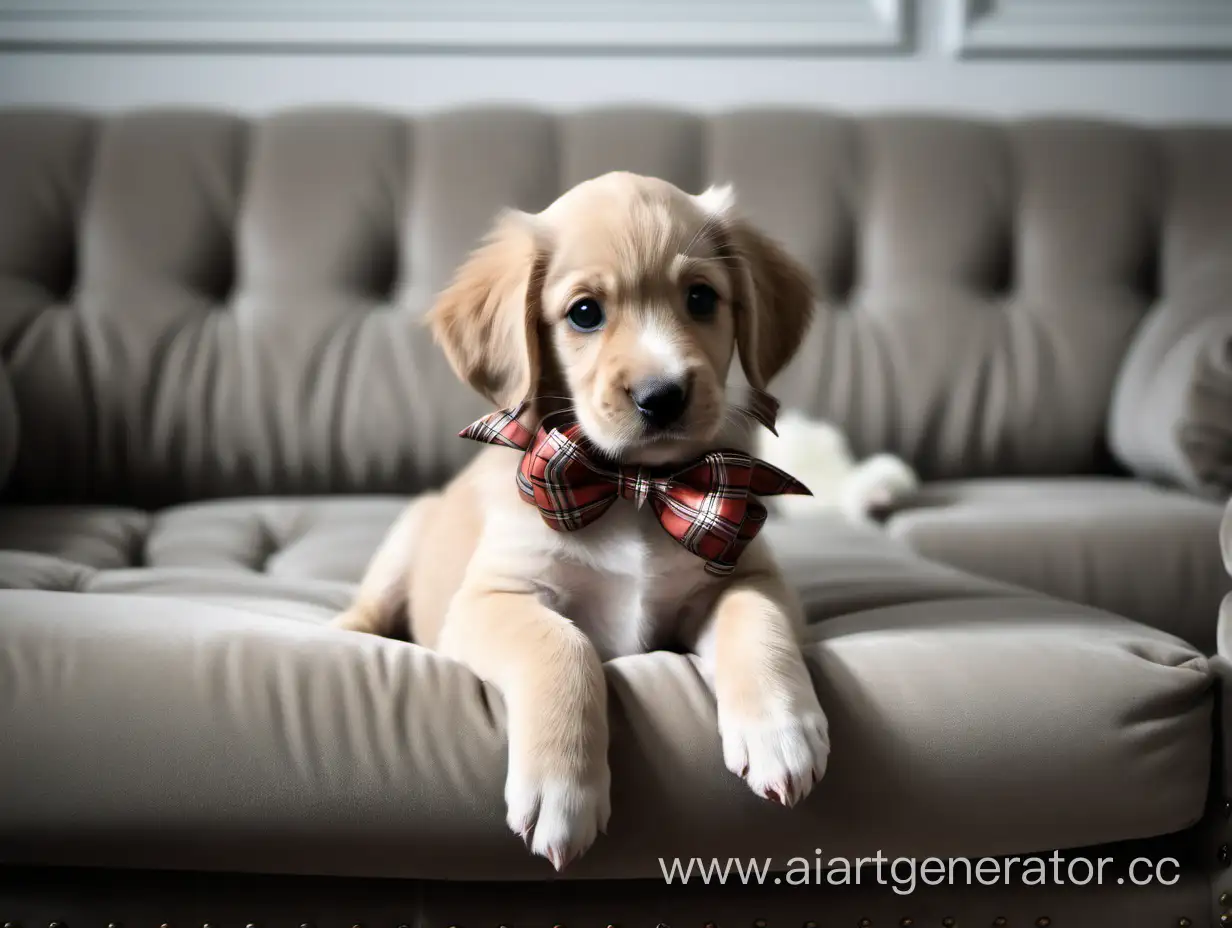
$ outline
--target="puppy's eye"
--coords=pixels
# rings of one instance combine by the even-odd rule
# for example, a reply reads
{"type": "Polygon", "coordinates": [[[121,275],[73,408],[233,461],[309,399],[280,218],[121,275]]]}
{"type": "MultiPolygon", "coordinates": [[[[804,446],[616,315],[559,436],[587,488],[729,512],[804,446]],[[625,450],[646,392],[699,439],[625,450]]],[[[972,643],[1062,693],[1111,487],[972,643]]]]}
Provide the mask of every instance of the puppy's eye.
{"type": "Polygon", "coordinates": [[[585,298],[571,304],[566,317],[574,329],[581,332],[589,332],[599,329],[605,321],[605,315],[601,306],[595,299],[585,298]]]}
{"type": "Polygon", "coordinates": [[[707,320],[713,318],[716,312],[719,298],[715,290],[706,284],[693,284],[688,289],[686,295],[686,306],[691,316],[699,320],[707,320]]]}

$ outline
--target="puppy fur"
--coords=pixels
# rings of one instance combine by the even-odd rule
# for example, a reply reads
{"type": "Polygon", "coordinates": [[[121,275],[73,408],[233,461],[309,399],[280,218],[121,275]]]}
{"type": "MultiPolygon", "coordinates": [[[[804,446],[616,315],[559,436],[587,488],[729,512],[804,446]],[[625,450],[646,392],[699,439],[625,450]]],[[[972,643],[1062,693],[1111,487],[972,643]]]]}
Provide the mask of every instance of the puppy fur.
{"type": "MultiPolygon", "coordinates": [[[[505,795],[508,826],[558,869],[587,850],[609,817],[608,727],[603,660],[668,645],[694,652],[715,694],[724,761],[758,795],[790,807],[805,796],[824,773],[829,749],[827,726],[798,644],[801,611],[760,536],[746,549],[733,575],[716,577],[663,530],[652,513],[623,500],[580,532],[557,533],[520,497],[514,481],[518,452],[487,446],[442,492],[417,498],[384,539],[349,610],[334,621],[342,629],[385,635],[409,631],[413,640],[458,660],[500,690],[507,705],[509,753],[505,795]]],[[[614,172],[578,185],[539,214],[507,213],[457,273],[430,313],[430,324],[456,373],[499,407],[534,397],[528,422],[564,410],[575,416],[593,447],[626,465],[655,465],[686,460],[719,447],[752,448],[754,425],[728,397],[729,370],[737,354],[747,384],[761,388],[789,361],[809,322],[813,300],[807,274],[777,246],[734,213],[730,188],[712,188],[694,197],[661,180],[614,172]],[[687,384],[687,405],[671,429],[651,429],[631,398],[639,384],[668,380],[687,384]],[[578,331],[566,316],[582,298],[600,303],[606,320],[596,331],[578,331]],[[718,295],[711,312],[691,314],[688,292],[701,284],[718,295]]]]}

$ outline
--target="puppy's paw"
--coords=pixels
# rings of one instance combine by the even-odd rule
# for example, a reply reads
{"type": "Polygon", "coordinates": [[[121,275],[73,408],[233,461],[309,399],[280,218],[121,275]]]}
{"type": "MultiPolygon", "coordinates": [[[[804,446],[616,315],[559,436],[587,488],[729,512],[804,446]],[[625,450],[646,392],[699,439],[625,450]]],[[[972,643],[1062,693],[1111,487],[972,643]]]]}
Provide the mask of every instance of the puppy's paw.
{"type": "Polygon", "coordinates": [[[600,831],[606,830],[610,812],[610,772],[606,761],[592,765],[596,769],[589,779],[570,774],[538,775],[514,763],[512,757],[505,787],[508,824],[534,854],[544,857],[559,871],[579,857],[592,845],[600,831]]]}
{"type": "Polygon", "coordinates": [[[380,617],[372,611],[353,605],[351,608],[332,619],[329,624],[333,628],[350,631],[354,631],[378,635],[384,634],[383,623],[380,617]]]}
{"type": "Polygon", "coordinates": [[[719,726],[726,767],[743,779],[757,795],[790,808],[806,797],[825,773],[829,751],[828,723],[820,708],[814,702],[814,706],[801,706],[796,710],[747,715],[720,712],[719,726]]]}

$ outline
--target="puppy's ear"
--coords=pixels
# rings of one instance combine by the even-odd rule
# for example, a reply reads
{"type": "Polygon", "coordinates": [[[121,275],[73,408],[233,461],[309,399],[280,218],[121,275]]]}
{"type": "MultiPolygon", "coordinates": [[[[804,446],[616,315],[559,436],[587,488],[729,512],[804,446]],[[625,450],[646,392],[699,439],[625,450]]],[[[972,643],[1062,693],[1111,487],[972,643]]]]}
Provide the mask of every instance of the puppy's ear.
{"type": "Polygon", "coordinates": [[[787,364],[800,346],[812,319],[814,308],[813,284],[809,273],[774,241],[744,221],[735,219],[727,225],[730,247],[736,258],[738,285],[734,309],[738,352],[746,379],[751,386],[762,390],[787,364]]]}
{"type": "Polygon", "coordinates": [[[776,243],[745,221],[734,215],[734,194],[730,185],[710,187],[695,198],[699,207],[710,216],[719,230],[720,250],[734,269],[736,288],[734,307],[738,350],[746,381],[760,391],[788,362],[800,345],[813,315],[813,285],[809,274],[776,243]]]}
{"type": "Polygon", "coordinates": [[[530,215],[512,211],[502,214],[483,243],[468,257],[428,314],[427,320],[457,375],[490,400],[501,406],[512,406],[527,396],[537,384],[540,369],[539,310],[539,291],[545,258],[530,215]]]}

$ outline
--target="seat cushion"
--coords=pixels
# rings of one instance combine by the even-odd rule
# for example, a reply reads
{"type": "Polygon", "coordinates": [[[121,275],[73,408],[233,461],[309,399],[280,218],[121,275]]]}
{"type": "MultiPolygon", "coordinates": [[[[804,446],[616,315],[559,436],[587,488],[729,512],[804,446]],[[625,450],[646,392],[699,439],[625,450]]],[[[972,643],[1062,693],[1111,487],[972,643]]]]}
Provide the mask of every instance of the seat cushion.
{"type": "MultiPolygon", "coordinates": [[[[400,503],[370,499],[218,503],[158,514],[62,512],[29,537],[44,550],[0,554],[5,573],[28,588],[3,592],[0,719],[0,861],[205,869],[434,878],[536,879],[550,872],[506,830],[502,806],[505,718],[501,696],[461,666],[416,645],[324,628],[400,503]],[[68,561],[68,550],[84,551],[102,567],[68,561]]],[[[1207,659],[1183,641],[1152,628],[924,560],[880,531],[818,518],[770,526],[786,570],[800,588],[810,620],[804,651],[832,728],[831,769],[813,797],[792,811],[763,802],[723,767],[712,693],[691,656],[657,651],[607,663],[612,715],[613,818],[609,832],[568,876],[657,878],[660,856],[772,857],[778,870],[821,847],[830,856],[995,855],[1084,846],[1177,831],[1199,820],[1204,807],[1210,763],[1211,682],[1207,659]]]]}
{"type": "Polygon", "coordinates": [[[975,573],[1123,615],[1179,635],[1207,653],[1213,653],[1220,600],[1232,587],[1232,581],[1222,567],[1218,535],[1222,505],[1134,480],[1096,479],[975,480],[926,484],[908,505],[890,517],[887,530],[923,555],[975,573]]]}
{"type": "MultiPolygon", "coordinates": [[[[1138,475],[1182,486],[1218,500],[1232,494],[1232,314],[1228,308],[1226,283],[1209,274],[1183,302],[1169,302],[1152,313],[1132,341],[1117,380],[1110,411],[1108,437],[1113,452],[1138,475]]],[[[1229,201],[1232,205],[1232,186],[1228,187],[1229,201]]]]}
{"type": "Polygon", "coordinates": [[[356,582],[382,535],[408,501],[406,497],[256,498],[215,501],[169,508],[153,513],[128,508],[93,506],[5,506],[0,526],[0,550],[22,550],[52,555],[98,569],[129,567],[193,567],[258,572],[277,576],[322,577],[356,582]]]}

